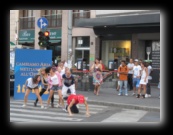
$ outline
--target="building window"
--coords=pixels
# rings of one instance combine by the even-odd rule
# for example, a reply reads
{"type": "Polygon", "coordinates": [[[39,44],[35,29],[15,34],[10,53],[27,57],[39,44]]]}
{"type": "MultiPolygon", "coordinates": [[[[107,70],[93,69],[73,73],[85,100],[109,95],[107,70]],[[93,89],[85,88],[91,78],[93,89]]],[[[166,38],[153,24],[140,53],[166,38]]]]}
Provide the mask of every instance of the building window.
{"type": "Polygon", "coordinates": [[[88,36],[85,36],[81,37],[76,37],[76,47],[90,47],[90,37],[88,36]]]}
{"type": "Polygon", "coordinates": [[[90,18],[90,10],[73,10],[73,26],[74,24],[76,19],[85,18],[90,18]]]}
{"type": "Polygon", "coordinates": [[[62,10],[45,10],[45,16],[43,17],[47,18],[49,24],[48,25],[49,29],[51,27],[62,27],[62,10]]]}
{"type": "Polygon", "coordinates": [[[33,17],[33,10],[23,10],[22,13],[22,18],[21,16],[19,20],[20,24],[20,29],[34,29],[35,27],[35,17],[33,17]]]}
{"type": "Polygon", "coordinates": [[[129,40],[105,40],[103,41],[102,42],[101,57],[101,58],[103,62],[106,66],[107,67],[108,67],[108,63],[109,61],[113,61],[118,60],[118,65],[119,65],[121,60],[126,60],[127,62],[130,57],[131,53],[131,41],[129,40]]]}

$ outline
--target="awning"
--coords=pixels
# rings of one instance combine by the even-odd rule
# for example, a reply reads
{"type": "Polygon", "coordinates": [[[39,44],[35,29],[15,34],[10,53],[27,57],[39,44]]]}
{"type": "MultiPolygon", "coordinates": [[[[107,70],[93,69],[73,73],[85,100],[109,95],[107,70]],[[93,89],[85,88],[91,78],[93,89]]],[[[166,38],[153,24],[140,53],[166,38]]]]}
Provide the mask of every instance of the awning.
{"type": "Polygon", "coordinates": [[[77,27],[89,27],[93,28],[91,27],[104,26],[122,26],[133,25],[131,26],[136,25],[149,25],[151,26],[156,25],[160,25],[160,13],[150,14],[136,15],[120,16],[111,17],[95,18],[89,18],[91,19],[85,18],[80,18],[75,20],[74,26],[77,27]]]}
{"type": "Polygon", "coordinates": [[[49,42],[54,43],[60,43],[62,41],[60,40],[49,40],[49,42]]]}
{"type": "Polygon", "coordinates": [[[24,43],[34,44],[34,41],[28,41],[20,40],[19,39],[18,44],[26,44],[24,43]]]}
{"type": "Polygon", "coordinates": [[[14,46],[16,44],[10,41],[10,45],[14,46]]]}

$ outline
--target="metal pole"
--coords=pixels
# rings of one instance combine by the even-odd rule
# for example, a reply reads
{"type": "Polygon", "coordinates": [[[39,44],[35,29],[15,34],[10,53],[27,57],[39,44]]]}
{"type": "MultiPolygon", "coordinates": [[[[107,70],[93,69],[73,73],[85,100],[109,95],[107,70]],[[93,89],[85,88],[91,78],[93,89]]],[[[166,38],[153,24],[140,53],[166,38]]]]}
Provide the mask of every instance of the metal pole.
{"type": "Polygon", "coordinates": [[[72,66],[71,54],[70,56],[69,54],[73,53],[72,52],[72,10],[69,10],[68,13],[68,49],[67,47],[68,51],[67,49],[68,54],[68,67],[71,68],[72,66]]]}
{"type": "Polygon", "coordinates": [[[17,19],[16,24],[16,35],[17,35],[16,39],[16,43],[15,48],[17,48],[18,42],[18,35],[19,37],[18,32],[18,23],[19,21],[17,19]]]}

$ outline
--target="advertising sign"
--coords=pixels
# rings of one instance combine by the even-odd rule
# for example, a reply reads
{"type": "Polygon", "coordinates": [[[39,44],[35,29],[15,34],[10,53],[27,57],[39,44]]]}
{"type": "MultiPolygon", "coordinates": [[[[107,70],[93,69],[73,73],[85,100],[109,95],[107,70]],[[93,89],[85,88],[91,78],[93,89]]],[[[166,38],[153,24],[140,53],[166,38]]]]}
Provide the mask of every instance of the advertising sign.
{"type": "MultiPolygon", "coordinates": [[[[14,99],[24,99],[25,91],[24,86],[27,79],[36,75],[37,73],[38,75],[38,70],[43,67],[47,67],[52,65],[52,50],[41,50],[23,49],[16,49],[15,52],[15,77],[14,94],[14,99]]],[[[37,98],[33,89],[31,91],[28,97],[28,100],[34,100],[37,98]]],[[[47,100],[48,98],[49,93],[47,92],[45,92],[42,96],[42,100],[47,100]]],[[[39,86],[39,91],[41,91],[42,87],[43,87],[41,83],[39,86]]]]}

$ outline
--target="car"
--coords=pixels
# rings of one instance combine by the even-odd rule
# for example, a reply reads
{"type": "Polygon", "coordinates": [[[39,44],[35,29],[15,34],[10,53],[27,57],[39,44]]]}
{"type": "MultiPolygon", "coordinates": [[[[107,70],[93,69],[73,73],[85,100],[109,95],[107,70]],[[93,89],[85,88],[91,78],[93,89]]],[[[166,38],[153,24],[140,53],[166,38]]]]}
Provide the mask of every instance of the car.
{"type": "Polygon", "coordinates": [[[10,96],[14,96],[14,81],[15,79],[14,70],[10,69],[10,96]]]}

